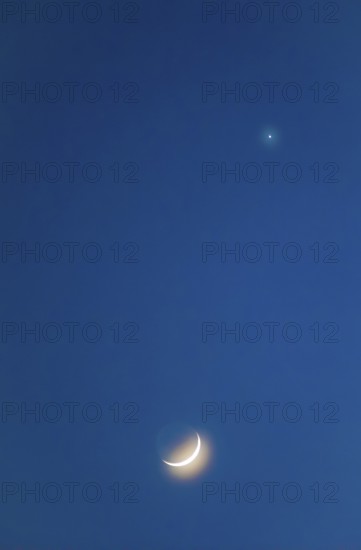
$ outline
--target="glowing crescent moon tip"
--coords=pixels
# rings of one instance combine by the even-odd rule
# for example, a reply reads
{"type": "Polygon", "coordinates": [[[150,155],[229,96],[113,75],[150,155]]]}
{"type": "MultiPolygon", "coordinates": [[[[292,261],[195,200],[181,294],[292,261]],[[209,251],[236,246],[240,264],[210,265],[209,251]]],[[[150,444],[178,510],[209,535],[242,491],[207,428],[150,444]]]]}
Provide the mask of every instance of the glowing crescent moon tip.
{"type": "Polygon", "coordinates": [[[172,467],[182,467],[188,465],[196,459],[199,454],[201,447],[201,440],[197,432],[197,439],[198,437],[197,446],[195,450],[191,456],[183,461],[174,463],[163,460],[164,463],[172,467]]]}

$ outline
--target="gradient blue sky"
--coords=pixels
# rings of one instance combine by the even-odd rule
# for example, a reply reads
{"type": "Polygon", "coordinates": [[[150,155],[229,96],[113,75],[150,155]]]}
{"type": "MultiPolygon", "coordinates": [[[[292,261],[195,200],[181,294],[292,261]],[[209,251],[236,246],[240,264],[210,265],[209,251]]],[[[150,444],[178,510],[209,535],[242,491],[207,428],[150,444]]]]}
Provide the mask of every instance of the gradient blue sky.
{"type": "MultiPolygon", "coordinates": [[[[339,3],[338,22],[328,23],[333,7],[320,3],[320,23],[315,22],[310,2],[299,2],[303,12],[298,23],[287,22],[279,7],[271,24],[263,2],[260,22],[222,20],[221,11],[202,20],[202,1],[160,1],[120,4],[121,21],[115,24],[107,2],[100,21],[92,24],[77,16],[72,24],[64,17],[57,24],[1,14],[1,143],[2,181],[0,187],[2,364],[1,402],[26,403],[99,403],[104,415],[94,424],[77,416],[74,423],[22,420],[19,413],[1,418],[0,481],[33,487],[35,483],[96,482],[104,489],[101,501],[91,504],[78,495],[72,504],[63,496],[58,503],[21,501],[20,493],[6,497],[2,486],[0,550],[284,550],[357,550],[361,544],[361,526],[359,518],[361,444],[360,439],[359,359],[360,251],[359,178],[360,120],[360,4],[355,0],[339,3]],[[212,443],[212,460],[198,478],[180,482],[169,477],[161,466],[155,443],[160,429],[172,421],[188,423],[212,443]],[[284,421],[222,422],[218,414],[202,422],[203,402],[233,403],[298,402],[304,415],[298,424],[284,421]],[[271,242],[297,242],[303,255],[297,263],[285,261],[279,252],[271,264],[264,254],[259,262],[222,260],[219,252],[202,263],[202,243],[259,243],[271,242]],[[228,484],[265,483],[299,483],[304,494],[292,505],[279,492],[275,503],[268,503],[265,489],[259,503],[221,501],[220,493],[202,503],[202,483],[228,484]],[[202,182],[202,162],[235,164],[296,162],[303,170],[299,183],[286,182],[279,171],[272,185],[263,171],[260,182],[221,180],[217,175],[202,182]],[[303,335],[297,343],[286,342],[277,331],[274,343],[268,343],[265,328],[258,343],[221,341],[221,331],[202,343],[202,324],[266,323],[299,323],[303,335]],[[21,162],[30,167],[37,163],[97,163],[103,169],[99,182],[87,182],[79,172],[71,183],[65,170],[57,183],[20,175],[21,162]],[[77,331],[71,344],[63,333],[59,342],[33,341],[20,326],[72,323],[97,323],[103,330],[101,340],[92,344],[77,331]],[[219,92],[202,101],[202,82],[256,84],[265,92],[259,102],[223,100],[219,92]],[[16,253],[16,245],[55,242],[64,255],[64,243],[79,242],[73,264],[64,256],[56,263],[16,253]],[[57,103],[21,96],[22,82],[31,87],[37,82],[59,84],[64,96],[57,103]],[[267,100],[265,82],[297,83],[304,92],[299,102],[287,102],[277,90],[273,104],[267,100]],[[97,82],[104,94],[98,102],[85,101],[77,91],[73,102],[67,101],[67,82],[97,82]],[[113,503],[108,487],[115,482],[138,484],[138,503],[113,503]],[[310,408],[315,403],[337,403],[336,423],[313,422],[310,408]],[[326,322],[338,324],[338,343],[314,342],[309,326],[319,322],[323,340],[326,322]],[[121,414],[134,413],[138,423],[113,422],[109,405],[136,403],[121,414]],[[99,243],[103,255],[97,263],[86,262],[78,251],[88,242],[99,243]],[[120,323],[122,340],[136,329],[138,342],[112,342],[112,324],[120,323]],[[323,503],[328,482],[339,484],[338,503],[323,503]],[[324,164],[331,162],[340,167],[335,182],[324,181],[324,164]],[[325,262],[324,245],[337,242],[337,262],[325,262]],[[337,102],[326,102],[329,82],[338,84],[337,102]],[[320,242],[322,260],[315,263],[310,246],[320,242]],[[310,165],[321,165],[321,181],[314,183],[310,165]],[[322,501],[316,504],[310,486],[318,482],[322,501]],[[118,162],[121,179],[115,184],[110,166],[118,162]],[[120,83],[121,101],[114,103],[114,82],[120,83]],[[134,181],[124,182],[134,165],[139,167],[134,181]],[[320,101],[314,102],[314,83],[320,85],[320,101]],[[114,262],[114,242],[120,247],[120,262],[114,262]],[[135,9],[137,22],[123,22],[135,9]],[[6,177],[11,166],[20,171],[6,177]]],[[[222,3],[210,2],[209,11],[222,3]]]]}

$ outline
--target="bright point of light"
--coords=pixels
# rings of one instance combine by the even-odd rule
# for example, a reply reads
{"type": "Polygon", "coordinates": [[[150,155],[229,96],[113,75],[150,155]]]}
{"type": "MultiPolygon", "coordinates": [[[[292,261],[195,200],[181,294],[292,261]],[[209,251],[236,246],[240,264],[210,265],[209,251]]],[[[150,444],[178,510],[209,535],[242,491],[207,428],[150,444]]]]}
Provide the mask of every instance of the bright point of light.
{"type": "Polygon", "coordinates": [[[272,137],[272,135],[268,135],[268,138],[271,139],[272,137]]]}

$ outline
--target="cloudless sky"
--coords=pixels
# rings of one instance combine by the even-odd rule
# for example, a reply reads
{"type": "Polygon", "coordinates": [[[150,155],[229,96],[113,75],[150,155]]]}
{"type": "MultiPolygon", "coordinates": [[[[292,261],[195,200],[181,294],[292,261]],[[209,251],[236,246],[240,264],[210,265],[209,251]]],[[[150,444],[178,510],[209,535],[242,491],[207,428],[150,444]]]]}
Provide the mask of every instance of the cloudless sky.
{"type": "Polygon", "coordinates": [[[71,23],[65,2],[42,3],[38,17],[27,14],[18,2],[1,3],[1,216],[1,448],[0,550],[358,550],[361,543],[359,514],[361,445],[360,440],[360,202],[360,5],[358,1],[276,3],[273,21],[266,2],[151,1],[103,3],[96,22],[97,8],[81,1],[71,23]],[[196,478],[178,480],[162,467],[156,443],[160,430],[170,422],[183,422],[198,431],[211,448],[210,461],[196,478]],[[241,415],[246,403],[255,404],[248,414],[261,414],[255,423],[241,415]],[[274,422],[269,420],[269,402],[276,403],[274,422]],[[239,418],[224,412],[239,407],[239,418]],[[274,482],[274,502],[270,502],[269,487],[274,482]],[[74,483],[74,499],[69,498],[69,483],[74,483]],[[236,16],[223,11],[236,5],[236,16]],[[269,167],[274,166],[274,181],[270,181],[269,167]],[[37,416],[24,412],[38,407],[37,416]],[[268,96],[274,82],[274,100],[268,96]]]}

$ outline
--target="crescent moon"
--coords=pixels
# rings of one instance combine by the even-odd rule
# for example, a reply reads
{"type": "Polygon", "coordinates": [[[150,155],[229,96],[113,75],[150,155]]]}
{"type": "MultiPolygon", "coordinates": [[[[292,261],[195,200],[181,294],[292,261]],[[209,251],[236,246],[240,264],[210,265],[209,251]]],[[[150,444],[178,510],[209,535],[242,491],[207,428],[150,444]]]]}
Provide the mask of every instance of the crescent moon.
{"type": "Polygon", "coordinates": [[[174,463],[163,460],[164,463],[170,466],[175,467],[182,467],[188,465],[196,459],[199,454],[201,446],[201,440],[197,432],[197,439],[198,437],[197,446],[195,450],[190,457],[186,459],[183,461],[174,463]]]}

